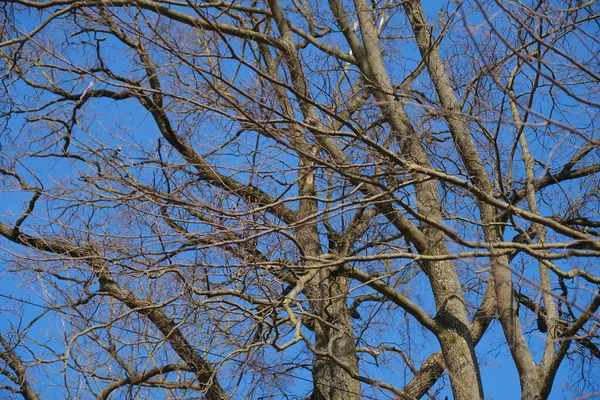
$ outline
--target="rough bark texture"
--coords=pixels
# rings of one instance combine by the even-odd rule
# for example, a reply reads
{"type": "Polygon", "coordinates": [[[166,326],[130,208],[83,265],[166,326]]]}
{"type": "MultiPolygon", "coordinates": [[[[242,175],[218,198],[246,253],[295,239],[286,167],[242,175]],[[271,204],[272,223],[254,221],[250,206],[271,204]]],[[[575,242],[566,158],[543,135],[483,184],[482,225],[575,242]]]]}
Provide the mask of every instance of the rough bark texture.
{"type": "Polygon", "coordinates": [[[2,359],[14,373],[13,382],[18,385],[18,389],[16,391],[22,395],[25,400],[39,400],[39,397],[32,387],[27,379],[27,371],[21,360],[14,351],[12,345],[0,334],[0,353],[0,359],[2,359]]]}

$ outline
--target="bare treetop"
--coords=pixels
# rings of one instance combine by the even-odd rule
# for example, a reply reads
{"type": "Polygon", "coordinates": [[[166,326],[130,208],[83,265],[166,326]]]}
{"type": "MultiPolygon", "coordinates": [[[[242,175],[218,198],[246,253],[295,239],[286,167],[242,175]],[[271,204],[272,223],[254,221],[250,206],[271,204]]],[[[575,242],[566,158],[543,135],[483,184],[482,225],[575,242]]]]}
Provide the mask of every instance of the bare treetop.
{"type": "Polygon", "coordinates": [[[482,368],[499,352],[504,362],[497,376],[518,375],[522,399],[540,400],[559,392],[582,398],[598,393],[600,248],[600,134],[597,120],[600,109],[600,9],[594,1],[451,1],[447,2],[340,0],[198,1],[106,0],[8,0],[0,10],[0,202],[0,280],[7,290],[0,295],[0,392],[12,398],[116,399],[120,398],[297,399],[323,400],[446,397],[468,400],[502,395],[489,388],[482,368]]]}

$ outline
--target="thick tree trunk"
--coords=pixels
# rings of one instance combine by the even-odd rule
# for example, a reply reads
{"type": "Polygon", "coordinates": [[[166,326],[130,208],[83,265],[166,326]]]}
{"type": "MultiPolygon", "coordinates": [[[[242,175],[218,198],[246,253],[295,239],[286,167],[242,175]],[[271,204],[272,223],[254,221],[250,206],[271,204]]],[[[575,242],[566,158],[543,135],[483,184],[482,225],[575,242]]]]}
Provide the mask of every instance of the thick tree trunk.
{"type": "Polygon", "coordinates": [[[315,334],[316,338],[315,345],[317,352],[313,368],[314,390],[311,399],[316,400],[332,400],[361,399],[361,386],[359,381],[353,378],[351,374],[358,374],[358,361],[349,314],[345,299],[346,283],[344,277],[334,277],[328,276],[320,282],[319,291],[325,301],[315,302],[315,306],[324,322],[315,322],[315,334]],[[325,357],[319,354],[328,354],[325,357]]]}
{"type": "MultiPolygon", "coordinates": [[[[460,281],[452,263],[448,261],[425,262],[425,272],[430,280],[438,314],[436,318],[442,327],[442,331],[438,336],[456,399],[477,399],[483,397],[480,374],[469,329],[470,324],[460,281]]],[[[411,162],[428,167],[429,160],[402,106],[393,95],[394,89],[387,74],[379,44],[378,32],[372,19],[371,8],[364,0],[355,0],[354,4],[360,27],[361,39],[357,36],[349,20],[342,4],[337,0],[330,0],[329,4],[341,30],[345,36],[361,71],[371,85],[371,90],[396,137],[402,150],[402,155],[411,162]]],[[[423,238],[411,237],[408,232],[404,232],[422,254],[441,255],[449,253],[445,241],[445,235],[434,226],[442,223],[440,201],[437,183],[419,174],[415,174],[415,179],[423,178],[415,187],[418,212],[425,221],[422,228],[424,234],[423,238]]]]}
{"type": "MultiPolygon", "coordinates": [[[[360,382],[353,378],[352,374],[358,374],[358,362],[351,323],[346,302],[347,286],[345,277],[331,276],[329,269],[312,263],[307,263],[309,274],[312,268],[322,268],[311,281],[306,284],[305,294],[310,300],[311,310],[314,315],[315,349],[313,368],[313,392],[312,399],[327,400],[357,400],[361,398],[360,382]]],[[[303,176],[299,184],[299,190],[300,194],[307,197],[301,201],[298,216],[300,220],[318,213],[316,202],[311,199],[315,197],[314,180],[314,171],[303,176]]],[[[302,246],[303,253],[308,257],[317,258],[321,255],[321,251],[318,232],[315,224],[307,224],[298,229],[297,234],[298,241],[302,246]]],[[[312,165],[309,160],[305,160],[306,165],[312,165]]]]}
{"type": "MultiPolygon", "coordinates": [[[[451,380],[454,399],[462,399],[467,400],[483,398],[483,393],[480,374],[470,330],[470,324],[460,282],[450,261],[442,261],[426,264],[426,272],[429,278],[436,303],[437,309],[436,320],[441,324],[441,329],[437,337],[441,347],[447,372],[451,380]]],[[[445,247],[445,242],[438,242],[442,248],[428,250],[433,254],[439,254],[445,247]]],[[[436,231],[430,234],[435,235],[436,231]]]]}
{"type": "MultiPolygon", "coordinates": [[[[361,398],[360,382],[353,378],[352,374],[358,374],[358,360],[346,300],[347,286],[343,278],[330,276],[328,270],[324,268],[307,285],[305,293],[310,300],[312,313],[316,316],[314,325],[315,337],[315,357],[313,371],[314,388],[312,398],[327,400],[357,400],[361,398]]],[[[282,52],[288,66],[299,105],[305,121],[309,121],[313,124],[319,124],[319,116],[310,101],[311,95],[288,24],[278,0],[269,0],[268,5],[286,48],[282,52]]],[[[315,148],[306,140],[304,128],[296,127],[290,139],[294,147],[299,152],[300,164],[298,190],[302,198],[297,215],[300,221],[314,217],[318,212],[317,195],[314,182],[314,163],[306,154],[316,154],[315,148]]],[[[297,238],[305,258],[318,258],[322,253],[317,222],[308,222],[297,229],[297,238]]],[[[280,91],[280,99],[284,104],[284,108],[293,113],[286,95],[280,91]]],[[[290,120],[294,120],[294,115],[290,114],[290,120]]],[[[307,263],[312,269],[316,266],[307,263]]]]}

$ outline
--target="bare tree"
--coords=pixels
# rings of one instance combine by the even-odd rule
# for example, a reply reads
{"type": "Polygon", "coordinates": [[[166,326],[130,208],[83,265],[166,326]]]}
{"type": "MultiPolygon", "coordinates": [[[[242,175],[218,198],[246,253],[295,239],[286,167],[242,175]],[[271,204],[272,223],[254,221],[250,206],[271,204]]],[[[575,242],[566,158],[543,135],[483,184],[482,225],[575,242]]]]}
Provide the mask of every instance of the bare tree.
{"type": "Polygon", "coordinates": [[[277,398],[336,399],[437,397],[448,378],[455,399],[482,399],[486,393],[479,366],[491,349],[476,345],[497,320],[520,380],[522,399],[548,399],[560,366],[582,370],[567,383],[580,396],[598,390],[596,369],[600,357],[598,332],[600,229],[600,161],[598,124],[600,83],[600,10],[594,1],[457,1],[447,2],[339,0],[244,1],[132,0],[10,0],[3,2],[0,44],[2,86],[0,181],[2,193],[3,285],[20,287],[3,294],[5,320],[0,333],[0,390],[32,400],[60,392],[61,398],[277,398]]]}

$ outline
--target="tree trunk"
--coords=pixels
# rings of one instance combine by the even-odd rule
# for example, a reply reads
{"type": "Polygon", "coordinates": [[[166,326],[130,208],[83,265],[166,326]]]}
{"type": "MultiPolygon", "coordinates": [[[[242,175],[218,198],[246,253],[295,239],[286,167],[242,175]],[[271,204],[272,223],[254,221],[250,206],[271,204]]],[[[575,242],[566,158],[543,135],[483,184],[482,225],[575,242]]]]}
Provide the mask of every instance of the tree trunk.
{"type": "Polygon", "coordinates": [[[314,302],[313,311],[325,320],[315,322],[315,345],[317,353],[315,357],[313,370],[314,390],[311,399],[316,400],[332,400],[361,399],[361,387],[360,382],[351,376],[358,373],[358,361],[348,308],[346,302],[346,279],[342,277],[336,277],[328,276],[321,280],[317,290],[322,299],[328,299],[314,302]]]}

